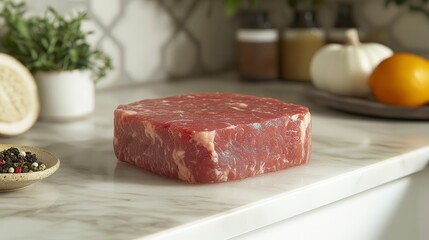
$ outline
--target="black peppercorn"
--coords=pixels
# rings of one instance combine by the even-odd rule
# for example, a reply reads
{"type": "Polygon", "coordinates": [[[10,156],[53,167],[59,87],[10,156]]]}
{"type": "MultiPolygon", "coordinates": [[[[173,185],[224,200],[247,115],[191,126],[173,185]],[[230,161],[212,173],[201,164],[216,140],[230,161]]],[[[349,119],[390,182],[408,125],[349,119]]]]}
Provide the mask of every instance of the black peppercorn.
{"type": "Polygon", "coordinates": [[[46,169],[45,164],[38,160],[36,154],[29,152],[20,151],[18,148],[10,148],[0,152],[0,173],[26,173],[31,172],[42,171],[46,169]]]}

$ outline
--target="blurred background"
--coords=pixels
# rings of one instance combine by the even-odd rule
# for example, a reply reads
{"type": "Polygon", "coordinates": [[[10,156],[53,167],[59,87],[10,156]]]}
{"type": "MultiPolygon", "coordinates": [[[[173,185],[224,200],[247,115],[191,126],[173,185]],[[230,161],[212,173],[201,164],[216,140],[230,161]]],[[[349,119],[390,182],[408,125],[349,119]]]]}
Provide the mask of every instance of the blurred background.
{"type": "MultiPolygon", "coordinates": [[[[92,19],[84,24],[85,29],[95,31],[89,40],[93,44],[108,53],[112,58],[115,69],[102,81],[97,84],[97,88],[108,88],[120,85],[204,75],[235,69],[236,63],[235,33],[237,26],[237,16],[225,14],[225,2],[221,0],[61,0],[27,0],[28,8],[36,13],[45,11],[47,6],[52,6],[64,14],[72,10],[85,9],[92,19]]],[[[384,0],[347,1],[353,4],[353,14],[359,29],[364,32],[367,41],[381,42],[396,51],[404,51],[416,53],[429,57],[429,19],[419,11],[410,11],[407,6],[392,4],[386,6],[384,0]]],[[[270,20],[276,28],[282,29],[288,26],[293,18],[293,12],[285,0],[262,0],[257,7],[268,11],[270,20]]],[[[327,0],[315,7],[320,25],[327,31],[334,25],[339,3],[345,1],[333,0],[327,0]]]]}

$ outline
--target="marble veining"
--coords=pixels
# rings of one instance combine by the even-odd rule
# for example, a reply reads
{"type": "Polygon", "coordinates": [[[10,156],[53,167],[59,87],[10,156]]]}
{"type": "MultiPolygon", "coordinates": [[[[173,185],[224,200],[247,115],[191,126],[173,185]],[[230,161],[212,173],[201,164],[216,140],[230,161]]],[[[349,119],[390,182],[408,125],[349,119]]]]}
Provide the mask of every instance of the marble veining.
{"type": "Polygon", "coordinates": [[[38,146],[47,149],[61,158],[62,166],[53,176],[22,191],[0,194],[0,239],[188,239],[226,239],[299,214],[422,170],[429,163],[429,122],[396,121],[356,116],[320,107],[303,96],[308,85],[295,83],[246,84],[236,81],[232,75],[221,75],[215,77],[168,83],[151,83],[137,87],[98,92],[96,112],[92,117],[80,122],[56,124],[40,122],[28,132],[20,136],[0,139],[0,142],[38,146]],[[237,92],[278,98],[285,101],[309,105],[313,119],[313,146],[312,157],[308,165],[293,168],[248,179],[223,184],[191,185],[157,176],[116,161],[112,148],[113,111],[118,104],[130,102],[144,98],[151,98],[202,91],[218,91],[237,92]]]}

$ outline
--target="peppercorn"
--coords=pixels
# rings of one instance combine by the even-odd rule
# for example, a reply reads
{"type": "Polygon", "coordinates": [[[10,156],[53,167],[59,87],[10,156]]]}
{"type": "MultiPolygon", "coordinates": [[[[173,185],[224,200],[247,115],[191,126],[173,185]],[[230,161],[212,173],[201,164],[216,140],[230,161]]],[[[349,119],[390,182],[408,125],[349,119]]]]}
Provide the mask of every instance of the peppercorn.
{"type": "Polygon", "coordinates": [[[42,171],[46,169],[46,165],[41,162],[37,158],[36,154],[29,152],[21,151],[17,148],[13,148],[5,149],[7,150],[0,151],[0,173],[26,173],[33,172],[42,171]]]}
{"type": "Polygon", "coordinates": [[[19,156],[25,157],[26,156],[26,152],[24,151],[20,151],[19,154],[19,156]]]}
{"type": "Polygon", "coordinates": [[[33,170],[37,170],[39,165],[37,164],[39,163],[35,162],[34,163],[33,162],[31,166],[33,170]]]}
{"type": "Polygon", "coordinates": [[[45,164],[40,164],[38,167],[38,171],[42,171],[46,169],[46,168],[45,164]]]}

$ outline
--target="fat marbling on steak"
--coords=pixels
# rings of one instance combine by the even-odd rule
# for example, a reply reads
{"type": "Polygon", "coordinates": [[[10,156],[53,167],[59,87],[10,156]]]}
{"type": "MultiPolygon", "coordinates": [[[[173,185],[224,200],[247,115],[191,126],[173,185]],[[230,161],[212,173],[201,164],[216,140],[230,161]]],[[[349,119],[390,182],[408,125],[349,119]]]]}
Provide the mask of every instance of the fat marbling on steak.
{"type": "Polygon", "coordinates": [[[114,114],[114,150],[118,159],[159,175],[181,180],[191,183],[214,183],[240,179],[276,171],[290,167],[307,163],[310,157],[311,145],[311,122],[310,113],[307,107],[283,102],[275,99],[230,93],[198,93],[157,99],[147,99],[125,105],[119,105],[114,114]]]}

